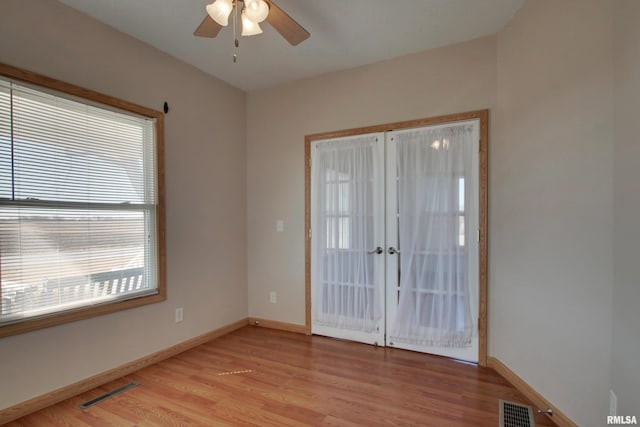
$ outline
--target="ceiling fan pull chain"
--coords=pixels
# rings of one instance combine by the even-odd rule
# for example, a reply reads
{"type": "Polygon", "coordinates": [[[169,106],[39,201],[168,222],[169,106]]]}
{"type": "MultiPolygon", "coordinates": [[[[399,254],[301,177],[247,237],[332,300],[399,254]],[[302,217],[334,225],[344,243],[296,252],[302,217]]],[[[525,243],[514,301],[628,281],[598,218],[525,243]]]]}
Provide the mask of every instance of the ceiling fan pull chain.
{"type": "Polygon", "coordinates": [[[237,61],[237,50],[239,46],[239,42],[237,38],[235,38],[234,46],[233,61],[235,64],[237,61]]]}
{"type": "Polygon", "coordinates": [[[237,37],[237,30],[238,4],[238,0],[234,0],[233,21],[233,26],[234,44],[233,63],[237,63],[237,52],[239,45],[239,41],[237,37]]]}

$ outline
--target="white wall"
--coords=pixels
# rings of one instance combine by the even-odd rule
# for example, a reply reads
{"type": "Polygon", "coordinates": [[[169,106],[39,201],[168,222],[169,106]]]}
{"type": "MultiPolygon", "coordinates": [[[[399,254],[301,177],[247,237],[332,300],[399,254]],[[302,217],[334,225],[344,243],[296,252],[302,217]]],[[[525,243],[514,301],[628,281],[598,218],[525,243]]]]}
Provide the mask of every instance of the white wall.
{"type": "Polygon", "coordinates": [[[167,100],[171,109],[165,120],[168,301],[161,303],[11,337],[0,339],[0,409],[7,407],[120,365],[243,318],[247,316],[246,246],[245,94],[238,90],[140,42],[52,0],[1,0],[0,5],[0,61],[159,110],[167,100]],[[174,307],[184,307],[184,323],[173,323],[174,307]]]}
{"type": "Polygon", "coordinates": [[[638,189],[640,181],[640,143],[638,131],[638,115],[640,111],[640,24],[640,2],[636,0],[615,0],[614,31],[615,52],[614,97],[615,131],[615,181],[614,270],[613,332],[612,387],[618,398],[618,414],[640,416],[640,277],[638,247],[640,240],[640,193],[638,189]]]}
{"type": "Polygon", "coordinates": [[[600,426],[606,423],[610,368],[613,259],[612,254],[613,209],[612,70],[611,1],[599,0],[529,0],[498,36],[498,89],[494,131],[490,143],[490,262],[489,351],[581,426],[600,426]]]}
{"type": "Polygon", "coordinates": [[[494,107],[496,73],[495,38],[490,37],[377,63],[372,65],[295,82],[264,91],[252,92],[248,96],[247,132],[249,312],[251,316],[298,324],[305,323],[304,236],[304,136],[309,134],[494,107]],[[269,303],[269,291],[278,292],[278,304],[269,303]],[[276,233],[277,219],[284,219],[284,233],[276,233]]]}

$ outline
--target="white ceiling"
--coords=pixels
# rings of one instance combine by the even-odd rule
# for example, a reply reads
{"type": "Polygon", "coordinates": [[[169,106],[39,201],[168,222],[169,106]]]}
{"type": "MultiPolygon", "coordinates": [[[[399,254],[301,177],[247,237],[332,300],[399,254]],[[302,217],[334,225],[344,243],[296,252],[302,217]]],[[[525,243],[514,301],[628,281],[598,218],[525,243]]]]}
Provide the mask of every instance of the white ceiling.
{"type": "Polygon", "coordinates": [[[261,24],[265,33],[251,37],[241,37],[237,64],[232,62],[233,46],[232,28],[223,28],[216,39],[195,38],[192,33],[205,17],[205,5],[212,0],[60,0],[60,1],[225,81],[246,91],[266,88],[288,81],[339,70],[351,68],[403,55],[497,33],[523,4],[524,0],[274,0],[278,5],[311,33],[311,37],[297,46],[290,46],[268,23],[261,24]]]}

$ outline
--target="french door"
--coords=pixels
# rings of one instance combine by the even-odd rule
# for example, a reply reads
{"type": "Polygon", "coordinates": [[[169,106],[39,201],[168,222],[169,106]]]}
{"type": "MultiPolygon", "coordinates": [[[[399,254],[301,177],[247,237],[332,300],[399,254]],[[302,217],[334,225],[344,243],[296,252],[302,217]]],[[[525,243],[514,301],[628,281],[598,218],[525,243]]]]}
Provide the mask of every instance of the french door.
{"type": "Polygon", "coordinates": [[[479,266],[478,232],[479,228],[479,119],[423,127],[313,141],[311,145],[311,252],[311,333],[441,355],[474,362],[478,361],[479,266]]]}
{"type": "Polygon", "coordinates": [[[312,333],[380,345],[385,343],[385,312],[384,205],[384,132],[351,137],[319,141],[312,146],[311,187],[312,232],[316,230],[312,242],[311,258],[312,296],[312,333]]]}

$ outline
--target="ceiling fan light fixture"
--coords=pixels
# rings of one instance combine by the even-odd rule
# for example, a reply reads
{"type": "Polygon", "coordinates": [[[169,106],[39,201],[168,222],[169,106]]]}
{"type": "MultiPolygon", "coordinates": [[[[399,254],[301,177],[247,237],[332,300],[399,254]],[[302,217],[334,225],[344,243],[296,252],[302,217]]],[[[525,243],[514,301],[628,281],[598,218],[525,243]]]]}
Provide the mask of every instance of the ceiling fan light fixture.
{"type": "Polygon", "coordinates": [[[269,13],[269,7],[268,3],[264,0],[245,0],[245,9],[247,18],[257,24],[265,20],[269,13]]]}
{"type": "MultiPolygon", "coordinates": [[[[212,3],[206,6],[207,14],[194,32],[194,36],[200,37],[215,38],[223,28],[229,24],[229,17],[233,14],[233,30],[234,44],[237,44],[239,33],[247,34],[252,33],[253,26],[246,22],[244,32],[240,26],[243,25],[240,15],[242,11],[247,20],[257,24],[266,19],[273,28],[292,46],[296,46],[310,37],[310,33],[276,4],[277,0],[207,0],[212,3]]],[[[258,25],[255,33],[259,34],[261,30],[258,25]]]]}
{"type": "Polygon", "coordinates": [[[243,9],[241,17],[242,25],[242,31],[241,36],[250,36],[260,34],[264,31],[260,28],[259,24],[249,19],[246,13],[246,9],[243,9]]]}
{"type": "Polygon", "coordinates": [[[228,19],[232,11],[233,7],[233,0],[215,0],[214,2],[206,6],[206,10],[210,17],[216,22],[222,26],[228,26],[228,19]]]}

